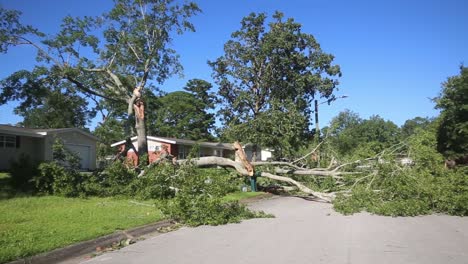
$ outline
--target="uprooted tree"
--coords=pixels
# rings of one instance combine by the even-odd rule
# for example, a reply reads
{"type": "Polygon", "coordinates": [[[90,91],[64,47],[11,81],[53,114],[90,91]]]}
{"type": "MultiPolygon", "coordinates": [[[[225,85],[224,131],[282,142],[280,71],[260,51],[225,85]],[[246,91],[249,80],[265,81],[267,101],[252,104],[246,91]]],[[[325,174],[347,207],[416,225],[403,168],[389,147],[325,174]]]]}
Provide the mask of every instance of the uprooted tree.
{"type": "Polygon", "coordinates": [[[116,0],[114,6],[109,12],[97,17],[86,17],[81,18],[68,16],[64,18],[59,33],[53,36],[47,36],[31,26],[22,25],[19,20],[21,12],[0,8],[0,52],[5,52],[13,46],[28,45],[37,49],[37,59],[40,63],[30,72],[23,70],[13,74],[1,82],[0,104],[13,99],[28,103],[35,98],[34,88],[54,86],[61,83],[67,83],[67,89],[95,101],[98,111],[103,100],[116,104],[127,104],[126,134],[127,138],[134,134],[138,136],[138,154],[141,158],[147,151],[145,120],[145,109],[144,90],[154,88],[155,83],[161,84],[170,76],[180,72],[182,68],[175,50],[170,48],[173,33],[181,34],[185,31],[195,31],[194,26],[187,20],[201,10],[192,2],[180,5],[171,0],[116,0]]]}

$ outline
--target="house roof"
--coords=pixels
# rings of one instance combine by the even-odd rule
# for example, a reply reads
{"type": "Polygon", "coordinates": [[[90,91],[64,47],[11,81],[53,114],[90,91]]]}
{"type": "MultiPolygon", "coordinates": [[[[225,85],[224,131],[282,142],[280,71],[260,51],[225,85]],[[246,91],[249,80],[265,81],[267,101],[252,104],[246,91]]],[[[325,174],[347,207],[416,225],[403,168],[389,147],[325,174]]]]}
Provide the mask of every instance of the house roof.
{"type": "MultiPolygon", "coordinates": [[[[227,149],[231,150],[233,149],[231,144],[227,143],[213,142],[203,142],[191,140],[184,139],[170,138],[163,137],[147,136],[147,140],[157,141],[171,144],[186,145],[199,145],[205,147],[215,148],[220,149],[227,149]]],[[[111,144],[111,148],[125,143],[125,140],[124,140],[111,144]]],[[[136,141],[137,137],[136,136],[131,138],[132,142],[136,141]]]]}
{"type": "Polygon", "coordinates": [[[12,134],[15,135],[33,137],[42,138],[40,137],[45,137],[48,135],[63,133],[70,132],[77,132],[83,135],[98,141],[98,138],[91,134],[90,133],[78,128],[70,128],[48,129],[36,129],[21,127],[12,126],[10,125],[0,124],[0,133],[12,134]]]}
{"type": "Polygon", "coordinates": [[[0,133],[10,134],[22,136],[36,137],[40,138],[46,136],[39,133],[38,133],[32,129],[20,127],[17,127],[9,125],[2,125],[4,124],[0,125],[0,133]]]}
{"type": "MultiPolygon", "coordinates": [[[[172,140],[169,140],[165,138],[159,137],[147,136],[147,139],[150,140],[163,142],[171,144],[176,144],[176,142],[172,140]]],[[[121,140],[123,141],[114,142],[116,143],[111,144],[111,147],[114,147],[125,143],[125,140],[121,140]]],[[[132,143],[133,142],[137,140],[137,137],[135,136],[131,138],[132,143]]]]}

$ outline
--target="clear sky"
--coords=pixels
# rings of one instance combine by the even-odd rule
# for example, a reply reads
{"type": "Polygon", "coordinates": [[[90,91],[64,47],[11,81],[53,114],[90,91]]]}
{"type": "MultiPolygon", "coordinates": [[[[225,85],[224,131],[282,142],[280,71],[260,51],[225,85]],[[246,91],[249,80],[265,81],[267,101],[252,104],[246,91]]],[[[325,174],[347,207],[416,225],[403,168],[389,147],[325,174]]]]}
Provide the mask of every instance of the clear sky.
{"type": "MultiPolygon", "coordinates": [[[[417,116],[430,117],[438,115],[430,98],[437,96],[444,81],[450,76],[457,75],[461,64],[468,65],[468,0],[395,0],[387,1],[365,0],[245,0],[199,0],[195,1],[203,11],[192,20],[198,31],[174,37],[173,46],[181,56],[181,62],[184,68],[184,78],[175,76],[165,82],[161,88],[168,92],[181,89],[189,79],[198,78],[207,80],[215,85],[211,77],[211,69],[206,62],[223,55],[223,44],[230,39],[231,33],[239,29],[241,19],[252,12],[266,12],[270,17],[277,9],[302,24],[304,32],[314,35],[324,51],[335,55],[335,63],[340,65],[343,73],[337,94],[350,96],[345,99],[339,99],[331,105],[324,104],[320,106],[320,125],[325,125],[342,110],[349,109],[366,118],[375,114],[401,125],[407,120],[417,116]]],[[[69,15],[73,16],[96,15],[108,10],[113,2],[109,0],[0,0],[0,5],[8,9],[16,9],[23,12],[22,22],[34,26],[47,33],[53,33],[58,31],[62,16],[69,15]]],[[[31,69],[34,64],[34,50],[29,47],[13,48],[7,55],[0,55],[0,79],[19,69],[31,69]]],[[[11,102],[0,107],[0,123],[15,123],[22,120],[12,112],[17,103],[11,102]]]]}

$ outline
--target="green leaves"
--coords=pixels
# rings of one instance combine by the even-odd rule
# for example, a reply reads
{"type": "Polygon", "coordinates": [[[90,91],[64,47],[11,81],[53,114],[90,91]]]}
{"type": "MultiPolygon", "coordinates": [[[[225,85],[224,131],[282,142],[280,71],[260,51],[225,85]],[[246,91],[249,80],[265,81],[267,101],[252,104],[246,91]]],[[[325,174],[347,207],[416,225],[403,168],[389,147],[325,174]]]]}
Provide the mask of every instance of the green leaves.
{"type": "Polygon", "coordinates": [[[40,32],[36,29],[28,25],[24,25],[20,23],[19,19],[21,12],[14,10],[7,10],[1,7],[0,8],[0,53],[4,53],[7,52],[9,47],[21,44],[29,44],[27,40],[23,36],[29,35],[44,36],[44,34],[40,32]]]}
{"type": "Polygon", "coordinates": [[[189,80],[185,89],[191,92],[178,91],[167,94],[157,98],[153,95],[147,94],[149,107],[155,111],[148,114],[148,129],[151,134],[160,136],[196,140],[212,140],[211,130],[214,128],[214,114],[207,112],[214,108],[215,96],[208,92],[212,85],[207,82],[199,79],[189,80]]]}
{"type": "Polygon", "coordinates": [[[277,144],[283,136],[287,137],[285,149],[293,146],[292,142],[297,142],[308,139],[304,137],[308,128],[308,122],[310,111],[310,100],[318,95],[330,98],[338,82],[335,78],[341,75],[338,65],[332,65],[333,56],[323,52],[313,36],[302,32],[301,25],[290,18],[284,21],[282,13],[276,12],[273,16],[272,21],[267,24],[267,16],[263,13],[252,13],[241,20],[241,29],[232,34],[232,39],[227,42],[224,47],[224,55],[209,63],[213,70],[213,76],[219,87],[218,95],[221,99],[222,108],[219,113],[226,127],[223,136],[233,140],[237,140],[259,144],[277,144]],[[280,126],[297,117],[297,122],[290,123],[283,135],[279,132],[285,128],[275,130],[275,126],[280,126]],[[272,118],[278,123],[271,123],[272,118]],[[266,142],[271,138],[273,142],[266,142]]]}
{"type": "Polygon", "coordinates": [[[443,88],[440,96],[434,99],[437,108],[441,110],[441,114],[439,118],[439,123],[437,136],[438,146],[438,150],[450,158],[456,159],[465,156],[468,151],[468,67],[460,66],[460,75],[448,78],[448,80],[443,84],[443,88]]]}
{"type": "Polygon", "coordinates": [[[398,143],[400,132],[399,128],[393,122],[384,120],[384,119],[378,116],[372,116],[368,119],[362,119],[356,114],[346,109],[331,121],[330,138],[331,143],[335,149],[342,156],[357,155],[357,159],[370,157],[391,146],[398,143]]]}

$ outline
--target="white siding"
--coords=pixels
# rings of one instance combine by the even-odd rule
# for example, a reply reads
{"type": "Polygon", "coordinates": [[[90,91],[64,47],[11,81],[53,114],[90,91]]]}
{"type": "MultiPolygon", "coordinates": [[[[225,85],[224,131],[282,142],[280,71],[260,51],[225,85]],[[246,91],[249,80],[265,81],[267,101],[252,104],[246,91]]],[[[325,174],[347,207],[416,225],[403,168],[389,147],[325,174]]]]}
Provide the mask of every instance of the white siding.
{"type": "Polygon", "coordinates": [[[86,166],[82,169],[88,169],[92,170],[96,169],[96,140],[93,139],[78,132],[74,131],[65,132],[48,135],[45,142],[45,160],[52,160],[52,146],[56,138],[59,138],[63,140],[65,145],[74,146],[76,152],[76,148],[80,149],[84,158],[84,149],[89,149],[88,155],[89,159],[88,163],[90,164],[86,166]]]}

